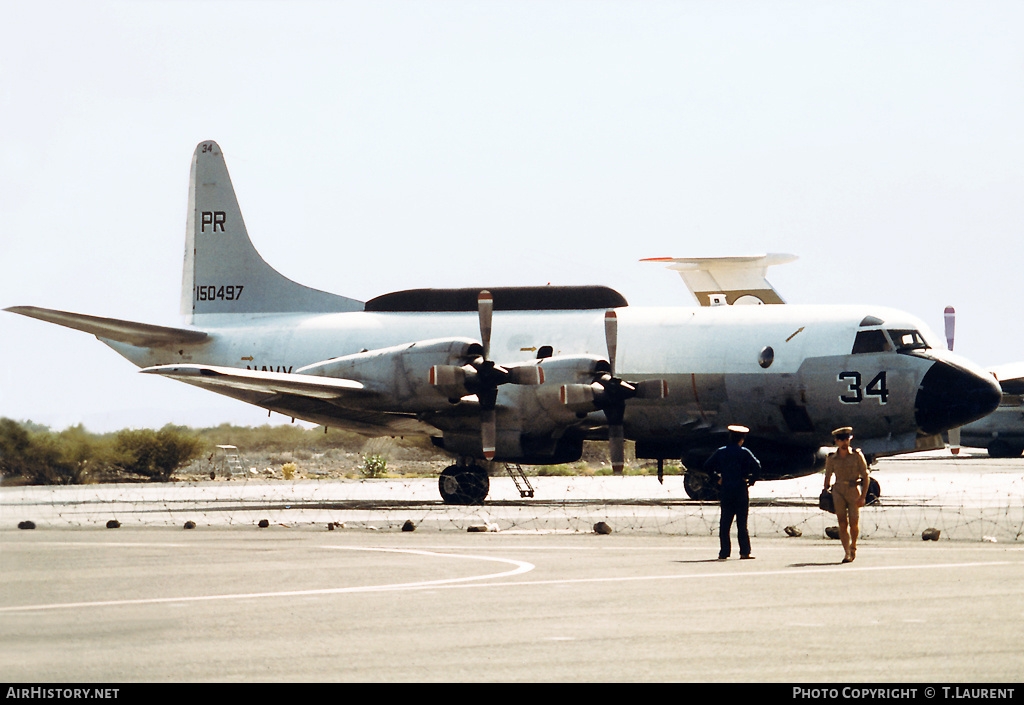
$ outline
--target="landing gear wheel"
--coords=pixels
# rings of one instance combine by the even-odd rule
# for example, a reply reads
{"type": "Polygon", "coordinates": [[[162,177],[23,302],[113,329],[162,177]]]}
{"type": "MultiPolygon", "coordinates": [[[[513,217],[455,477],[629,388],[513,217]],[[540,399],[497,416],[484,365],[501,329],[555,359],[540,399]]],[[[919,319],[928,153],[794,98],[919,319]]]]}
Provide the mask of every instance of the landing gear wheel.
{"type": "Polygon", "coordinates": [[[869,481],[868,490],[866,498],[866,505],[872,505],[876,503],[881,496],[880,485],[877,480],[869,477],[869,481]]]}
{"type": "Polygon", "coordinates": [[[719,488],[713,479],[709,474],[701,472],[689,471],[684,475],[684,488],[687,494],[690,498],[698,501],[707,502],[717,501],[719,498],[719,488]]]}
{"type": "Polygon", "coordinates": [[[477,505],[483,503],[489,491],[489,478],[486,470],[476,465],[463,466],[453,465],[445,469],[439,477],[439,491],[445,504],[458,505],[477,505]]]}
{"type": "Polygon", "coordinates": [[[1021,446],[1012,444],[1002,440],[993,440],[987,447],[987,451],[990,457],[997,458],[1004,458],[1019,457],[1024,450],[1021,446]]]}

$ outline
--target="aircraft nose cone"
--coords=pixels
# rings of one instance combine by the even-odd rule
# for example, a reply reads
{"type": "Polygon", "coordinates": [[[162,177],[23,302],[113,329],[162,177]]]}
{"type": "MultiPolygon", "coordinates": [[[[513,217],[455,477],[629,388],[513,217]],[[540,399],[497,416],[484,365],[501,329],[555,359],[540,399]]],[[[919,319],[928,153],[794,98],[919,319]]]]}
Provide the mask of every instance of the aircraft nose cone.
{"type": "Polygon", "coordinates": [[[996,409],[1001,399],[1001,390],[994,378],[976,373],[947,361],[936,361],[924,376],[916,400],[916,420],[920,431],[926,434],[934,434],[963,425],[987,415],[996,409]]]}

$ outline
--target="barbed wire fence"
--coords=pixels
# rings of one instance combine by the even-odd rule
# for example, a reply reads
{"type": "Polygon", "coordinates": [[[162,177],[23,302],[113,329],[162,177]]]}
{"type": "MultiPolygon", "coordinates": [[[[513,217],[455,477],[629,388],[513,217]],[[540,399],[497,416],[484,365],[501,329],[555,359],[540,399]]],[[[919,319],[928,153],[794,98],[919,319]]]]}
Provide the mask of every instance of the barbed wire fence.
{"type": "MultiPolygon", "coordinates": [[[[187,521],[202,526],[277,526],[361,530],[473,531],[590,533],[600,521],[612,532],[717,537],[719,514],[718,503],[693,501],[686,495],[681,475],[667,475],[662,485],[654,476],[530,476],[536,496],[522,499],[510,476],[494,473],[489,498],[482,506],[443,505],[435,478],[377,479],[268,480],[257,477],[239,480],[64,486],[0,487],[0,518],[7,529],[29,520],[39,527],[102,527],[112,520],[123,526],[183,526],[187,521]]],[[[977,541],[1020,541],[1024,536],[1024,459],[994,460],[978,456],[935,459],[909,456],[882,460],[872,471],[883,487],[880,501],[861,511],[861,538],[920,538],[926,529],[938,529],[942,539],[977,541]]],[[[797,479],[758,483],[751,488],[750,531],[756,538],[794,534],[823,539],[827,527],[836,525],[835,517],[816,507],[823,477],[819,474],[797,479]]]]}

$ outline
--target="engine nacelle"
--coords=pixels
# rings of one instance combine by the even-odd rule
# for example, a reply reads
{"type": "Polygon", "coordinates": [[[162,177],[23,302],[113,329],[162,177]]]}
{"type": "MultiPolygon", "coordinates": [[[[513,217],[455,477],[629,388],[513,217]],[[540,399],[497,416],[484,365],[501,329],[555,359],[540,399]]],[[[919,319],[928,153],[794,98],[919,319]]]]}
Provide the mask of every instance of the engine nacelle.
{"type": "Polygon", "coordinates": [[[477,394],[487,387],[489,383],[535,386],[543,384],[545,380],[544,372],[538,365],[531,363],[507,367],[484,361],[482,357],[476,357],[472,363],[460,366],[450,365],[436,365],[431,368],[429,374],[429,383],[440,393],[444,394],[453,404],[463,396],[477,394]]]}
{"type": "Polygon", "coordinates": [[[439,366],[458,369],[461,364],[479,354],[481,347],[477,341],[461,338],[446,338],[421,341],[334,358],[301,368],[296,373],[355,380],[362,383],[376,395],[360,402],[360,406],[392,411],[420,412],[443,409],[449,405],[449,391],[432,384],[432,370],[439,366]]]}
{"type": "Polygon", "coordinates": [[[544,372],[545,383],[564,384],[590,383],[600,375],[609,372],[611,368],[607,360],[591,355],[562,355],[539,360],[538,364],[544,372]]]}

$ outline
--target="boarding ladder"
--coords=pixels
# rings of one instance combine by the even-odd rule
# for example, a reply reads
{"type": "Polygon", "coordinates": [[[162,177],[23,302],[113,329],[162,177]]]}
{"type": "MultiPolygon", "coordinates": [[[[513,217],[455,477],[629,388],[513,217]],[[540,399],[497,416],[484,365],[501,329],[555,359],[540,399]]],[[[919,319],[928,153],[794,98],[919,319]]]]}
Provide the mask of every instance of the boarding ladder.
{"type": "Polygon", "coordinates": [[[534,491],[523,469],[520,464],[505,463],[506,470],[515,483],[516,487],[520,494],[521,498],[534,497],[534,491]]]}
{"type": "Polygon", "coordinates": [[[243,469],[237,447],[232,445],[218,445],[217,447],[222,453],[221,463],[222,471],[229,479],[238,474],[243,474],[243,469]]]}

